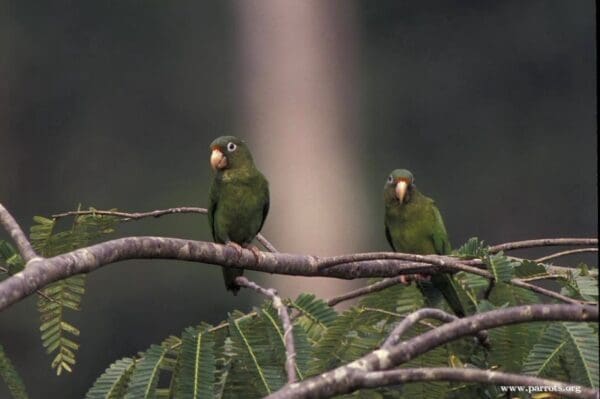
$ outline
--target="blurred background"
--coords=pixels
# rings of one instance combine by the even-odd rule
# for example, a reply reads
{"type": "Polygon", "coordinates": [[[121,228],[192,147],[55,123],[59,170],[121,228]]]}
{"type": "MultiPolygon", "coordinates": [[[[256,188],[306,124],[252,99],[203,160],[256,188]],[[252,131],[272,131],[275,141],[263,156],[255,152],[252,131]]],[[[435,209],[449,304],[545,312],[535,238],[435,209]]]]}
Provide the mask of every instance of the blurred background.
{"type": "MultiPolygon", "coordinates": [[[[388,173],[399,166],[413,170],[419,188],[438,202],[455,247],[475,235],[491,243],[551,236],[597,236],[597,166],[595,2],[591,1],[344,1],[290,0],[183,2],[96,1],[84,3],[4,0],[0,2],[0,200],[27,230],[33,217],[87,206],[142,211],[179,206],[206,206],[210,177],[208,145],[214,137],[230,133],[247,139],[258,166],[271,182],[271,211],[263,231],[281,251],[323,255],[388,249],[383,232],[382,188],[388,173]]],[[[219,268],[177,261],[125,261],[90,274],[82,312],[68,316],[82,331],[75,373],[55,378],[41,343],[33,296],[0,314],[0,341],[20,371],[33,398],[80,398],[113,360],[133,354],[202,320],[216,324],[235,308],[247,311],[262,299],[246,291],[235,297],[225,292],[219,268]]],[[[201,215],[179,215],[125,224],[117,235],[160,235],[210,240],[207,222],[201,215]]],[[[350,288],[354,283],[247,274],[278,289],[285,297],[309,290],[325,298],[350,288]]],[[[574,265],[580,260],[598,264],[592,256],[562,261],[574,265]]],[[[0,398],[9,395],[0,383],[0,398]]]]}

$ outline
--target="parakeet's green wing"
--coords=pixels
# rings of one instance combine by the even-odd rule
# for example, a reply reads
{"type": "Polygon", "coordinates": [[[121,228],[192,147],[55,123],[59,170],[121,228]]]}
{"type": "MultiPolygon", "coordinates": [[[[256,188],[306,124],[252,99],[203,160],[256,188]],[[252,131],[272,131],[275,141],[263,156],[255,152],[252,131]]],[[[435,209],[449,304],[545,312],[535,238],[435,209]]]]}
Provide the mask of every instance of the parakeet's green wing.
{"type": "Polygon", "coordinates": [[[447,233],[444,224],[443,220],[440,213],[438,209],[435,205],[435,203],[432,203],[432,210],[434,214],[435,226],[434,230],[431,237],[433,242],[434,247],[436,254],[441,255],[450,254],[451,249],[447,233]]]}
{"type": "Polygon", "coordinates": [[[397,251],[393,243],[393,241],[387,223],[385,223],[385,235],[387,240],[389,244],[392,248],[394,252],[398,252],[397,251]]]}
{"type": "Polygon", "coordinates": [[[211,234],[214,241],[217,241],[215,232],[214,219],[214,215],[217,207],[218,199],[217,191],[215,187],[216,183],[217,182],[213,182],[210,187],[209,192],[209,205],[207,214],[210,228],[211,228],[211,234]]]}

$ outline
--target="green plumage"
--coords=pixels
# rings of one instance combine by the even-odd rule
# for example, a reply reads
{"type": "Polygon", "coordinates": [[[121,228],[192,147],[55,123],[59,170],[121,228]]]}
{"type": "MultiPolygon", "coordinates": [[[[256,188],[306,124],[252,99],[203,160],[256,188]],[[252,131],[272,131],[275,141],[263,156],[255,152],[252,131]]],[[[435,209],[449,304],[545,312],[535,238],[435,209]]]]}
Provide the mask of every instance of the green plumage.
{"type": "MultiPolygon", "coordinates": [[[[437,254],[442,255],[449,254],[451,250],[450,244],[442,217],[433,200],[420,193],[414,184],[413,174],[406,170],[399,169],[392,172],[384,188],[385,218],[385,231],[386,237],[393,250],[397,252],[420,254],[437,254]],[[396,187],[401,181],[405,182],[406,189],[403,200],[399,199],[396,187]]],[[[460,317],[464,317],[465,313],[464,308],[459,298],[453,277],[446,273],[439,273],[432,276],[430,282],[419,282],[419,287],[430,306],[438,306],[442,296],[448,303],[454,313],[460,317]]]]}
{"type": "MultiPolygon", "coordinates": [[[[214,151],[220,151],[226,159],[226,166],[217,168],[209,190],[209,201],[208,218],[214,242],[225,244],[233,242],[242,246],[248,245],[260,231],[263,225],[269,209],[269,193],[268,182],[261,172],[255,167],[250,151],[242,140],[232,136],[223,136],[214,140],[210,147],[214,151]]],[[[223,268],[223,272],[226,288],[236,294],[239,288],[235,283],[235,278],[243,274],[243,270],[223,268]]]]}

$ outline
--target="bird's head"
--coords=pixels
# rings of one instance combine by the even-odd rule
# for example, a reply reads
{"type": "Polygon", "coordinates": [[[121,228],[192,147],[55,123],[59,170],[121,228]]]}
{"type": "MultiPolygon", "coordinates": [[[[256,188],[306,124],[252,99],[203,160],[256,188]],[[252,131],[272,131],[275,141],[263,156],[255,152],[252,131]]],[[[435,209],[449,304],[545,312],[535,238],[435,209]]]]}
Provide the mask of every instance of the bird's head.
{"type": "Polygon", "coordinates": [[[387,197],[396,199],[401,203],[406,202],[410,193],[414,186],[414,178],[411,172],[405,169],[395,169],[388,177],[384,189],[387,197]]]}
{"type": "Polygon", "coordinates": [[[246,167],[251,167],[253,164],[252,156],[245,142],[238,138],[233,136],[221,136],[213,141],[210,145],[211,154],[210,159],[211,166],[216,172],[231,169],[240,169],[246,167]]]}

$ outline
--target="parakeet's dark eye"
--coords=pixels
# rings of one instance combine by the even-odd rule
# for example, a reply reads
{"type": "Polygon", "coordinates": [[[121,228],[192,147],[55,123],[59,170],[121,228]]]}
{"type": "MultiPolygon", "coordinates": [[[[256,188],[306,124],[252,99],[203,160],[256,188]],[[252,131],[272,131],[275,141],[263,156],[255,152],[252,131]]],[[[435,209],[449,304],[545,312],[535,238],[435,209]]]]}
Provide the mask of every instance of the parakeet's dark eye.
{"type": "Polygon", "coordinates": [[[389,177],[388,175],[387,182],[389,184],[393,183],[393,178],[391,174],[389,177]]]}
{"type": "Polygon", "coordinates": [[[237,149],[237,145],[235,143],[231,142],[230,141],[227,145],[227,150],[230,152],[232,152],[236,150],[237,149]]]}

